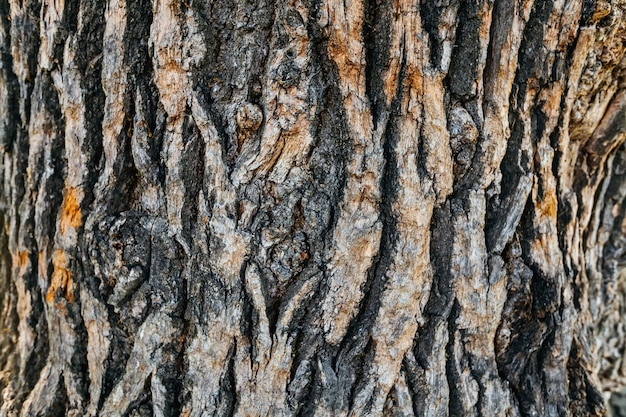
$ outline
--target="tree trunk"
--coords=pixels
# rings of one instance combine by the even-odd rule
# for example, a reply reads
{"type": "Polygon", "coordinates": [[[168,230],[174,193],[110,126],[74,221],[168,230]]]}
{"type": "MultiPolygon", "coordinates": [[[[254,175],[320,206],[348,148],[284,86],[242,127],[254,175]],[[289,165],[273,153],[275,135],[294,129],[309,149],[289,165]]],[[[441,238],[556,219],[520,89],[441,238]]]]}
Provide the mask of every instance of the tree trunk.
{"type": "Polygon", "coordinates": [[[626,17],[626,0],[467,1],[369,0],[107,0],[0,0],[0,416],[581,416],[605,414],[607,394],[626,385],[626,328],[621,316],[626,306],[626,17]]]}

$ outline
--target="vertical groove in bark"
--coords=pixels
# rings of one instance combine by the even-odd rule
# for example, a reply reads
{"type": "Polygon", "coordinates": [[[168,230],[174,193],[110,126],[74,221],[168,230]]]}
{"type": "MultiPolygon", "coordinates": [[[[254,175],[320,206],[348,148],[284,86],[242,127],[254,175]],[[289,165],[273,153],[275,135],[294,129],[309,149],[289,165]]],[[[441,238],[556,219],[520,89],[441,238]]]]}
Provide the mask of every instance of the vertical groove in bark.
{"type": "Polygon", "coordinates": [[[380,199],[380,177],[383,165],[382,142],[384,123],[379,123],[375,131],[369,100],[366,94],[365,53],[362,42],[364,11],[364,1],[356,1],[349,8],[344,2],[330,1],[324,4],[324,25],[329,25],[328,54],[337,67],[338,80],[353,148],[353,154],[346,168],[347,179],[334,230],[328,269],[329,290],[321,305],[327,342],[334,345],[338,344],[344,336],[350,321],[356,315],[358,306],[362,299],[361,287],[365,282],[368,272],[379,249],[382,224],[379,219],[378,206],[380,199]],[[349,276],[354,285],[346,286],[342,284],[349,276]]]}
{"type": "Polygon", "coordinates": [[[598,415],[604,412],[602,395],[623,386],[624,183],[626,6],[623,1],[460,1],[367,0],[311,2],[307,0],[190,2],[168,0],[0,1],[0,416],[53,415],[275,415],[429,415],[598,415]]]}

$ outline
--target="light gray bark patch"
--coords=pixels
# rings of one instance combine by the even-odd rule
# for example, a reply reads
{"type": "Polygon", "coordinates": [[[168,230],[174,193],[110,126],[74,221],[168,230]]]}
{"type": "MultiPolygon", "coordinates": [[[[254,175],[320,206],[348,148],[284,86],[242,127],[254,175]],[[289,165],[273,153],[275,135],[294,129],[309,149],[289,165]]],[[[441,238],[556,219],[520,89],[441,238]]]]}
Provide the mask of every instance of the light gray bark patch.
{"type": "Polygon", "coordinates": [[[64,177],[64,140],[63,135],[64,127],[59,98],[53,86],[53,82],[48,71],[42,71],[37,78],[34,94],[39,104],[33,109],[34,120],[31,126],[32,144],[40,140],[40,146],[34,146],[29,157],[32,183],[33,189],[36,193],[35,216],[35,236],[40,252],[45,250],[47,254],[51,253],[56,228],[57,214],[63,199],[64,177]]]}
{"type": "Polygon", "coordinates": [[[532,171],[532,149],[529,136],[524,132],[524,121],[516,119],[511,130],[511,136],[508,141],[506,153],[501,164],[502,179],[500,183],[500,192],[489,199],[489,208],[486,214],[486,234],[488,250],[492,253],[501,253],[512,238],[517,229],[526,205],[531,189],[533,180],[532,171]]]}
{"type": "Polygon", "coordinates": [[[472,160],[476,151],[476,145],[479,134],[478,130],[471,116],[463,106],[459,105],[455,105],[448,112],[448,129],[450,133],[450,145],[454,158],[454,175],[457,179],[463,177],[471,167],[472,160]]]}

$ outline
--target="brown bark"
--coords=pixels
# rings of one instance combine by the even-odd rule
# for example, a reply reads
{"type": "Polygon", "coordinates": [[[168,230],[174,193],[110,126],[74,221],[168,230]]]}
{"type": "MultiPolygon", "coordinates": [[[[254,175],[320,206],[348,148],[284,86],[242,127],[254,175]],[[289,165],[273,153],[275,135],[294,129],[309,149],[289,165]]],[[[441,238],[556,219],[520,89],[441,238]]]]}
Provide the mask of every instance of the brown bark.
{"type": "Polygon", "coordinates": [[[624,326],[626,154],[626,3],[622,0],[535,1],[299,0],[262,1],[87,0],[0,0],[0,416],[328,416],[580,416],[605,414],[608,395],[626,385],[624,326]]]}

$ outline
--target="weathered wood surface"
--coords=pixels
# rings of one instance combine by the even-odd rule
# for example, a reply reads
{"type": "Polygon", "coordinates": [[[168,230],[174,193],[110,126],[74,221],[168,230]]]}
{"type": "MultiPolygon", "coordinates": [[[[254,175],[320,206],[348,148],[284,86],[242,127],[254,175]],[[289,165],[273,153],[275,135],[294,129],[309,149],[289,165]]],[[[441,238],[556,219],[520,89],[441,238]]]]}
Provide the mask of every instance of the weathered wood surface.
{"type": "Polygon", "coordinates": [[[414,416],[602,416],[606,396],[625,385],[626,231],[626,2],[622,0],[469,1],[365,0],[188,0],[0,0],[0,416],[414,416]]]}

